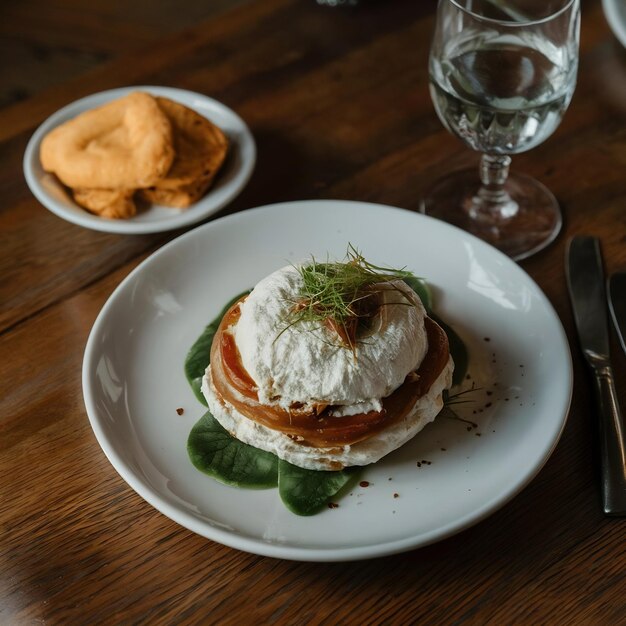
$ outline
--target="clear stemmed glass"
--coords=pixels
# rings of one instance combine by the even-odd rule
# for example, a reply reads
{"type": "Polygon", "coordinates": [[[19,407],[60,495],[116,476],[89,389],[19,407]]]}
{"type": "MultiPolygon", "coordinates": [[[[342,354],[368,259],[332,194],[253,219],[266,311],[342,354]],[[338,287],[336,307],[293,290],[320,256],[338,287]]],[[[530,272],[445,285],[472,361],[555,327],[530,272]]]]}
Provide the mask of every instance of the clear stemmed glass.
{"type": "Polygon", "coordinates": [[[482,153],[478,175],[474,169],[455,172],[436,182],[422,201],[421,209],[425,213],[452,223],[484,239],[518,261],[540,250],[554,240],[562,224],[560,209],[554,197],[546,187],[530,177],[509,172],[510,155],[530,150],[548,138],[558,125],[572,97],[576,81],[580,16],[579,0],[439,0],[435,33],[431,48],[429,66],[431,95],[438,115],[446,128],[473,149],[482,153]]]}

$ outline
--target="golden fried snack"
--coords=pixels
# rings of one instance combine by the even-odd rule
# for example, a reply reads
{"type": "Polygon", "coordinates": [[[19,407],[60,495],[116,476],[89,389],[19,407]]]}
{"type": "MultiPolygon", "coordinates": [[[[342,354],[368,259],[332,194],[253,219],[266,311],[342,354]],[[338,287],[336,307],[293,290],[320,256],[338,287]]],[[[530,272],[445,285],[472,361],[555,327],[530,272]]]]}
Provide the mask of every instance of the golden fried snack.
{"type": "Polygon", "coordinates": [[[104,189],[127,189],[152,186],[168,172],[174,159],[172,128],[168,118],[159,107],[154,97],[144,92],[134,92],[126,96],[85,112],[57,127],[44,137],[40,150],[40,159],[44,169],[55,174],[66,185],[73,188],[104,189]]]}
{"type": "Polygon", "coordinates": [[[158,185],[153,187],[138,190],[139,196],[148,202],[165,206],[179,208],[187,208],[202,197],[212,182],[213,177],[202,179],[188,185],[184,185],[177,188],[163,188],[158,185]]]}
{"type": "Polygon", "coordinates": [[[157,186],[161,188],[178,188],[206,179],[212,180],[215,176],[223,163],[228,149],[228,141],[221,129],[195,111],[179,103],[163,97],[156,97],[158,105],[165,114],[173,127],[174,145],[176,155],[171,167],[166,176],[157,182],[157,186]]]}
{"type": "Polygon", "coordinates": [[[77,189],[72,189],[72,194],[76,203],[89,211],[102,217],[113,219],[128,218],[136,215],[136,206],[133,197],[134,193],[134,189],[124,189],[120,190],[112,189],[101,189],[79,188],[77,189]]]}

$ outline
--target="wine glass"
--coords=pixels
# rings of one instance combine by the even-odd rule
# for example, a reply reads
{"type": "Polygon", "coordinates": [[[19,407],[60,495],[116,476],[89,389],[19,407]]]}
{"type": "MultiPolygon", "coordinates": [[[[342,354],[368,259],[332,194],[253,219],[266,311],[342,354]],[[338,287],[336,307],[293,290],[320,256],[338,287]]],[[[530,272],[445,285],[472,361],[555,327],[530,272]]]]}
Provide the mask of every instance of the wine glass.
{"type": "Polygon", "coordinates": [[[530,150],[548,138],[557,127],[572,97],[576,81],[580,17],[579,0],[439,0],[436,24],[429,60],[430,92],[437,114],[446,128],[473,149],[482,153],[478,175],[474,169],[454,172],[436,182],[421,202],[421,211],[454,224],[489,242],[516,260],[525,258],[547,246],[557,235],[563,223],[558,204],[549,190],[533,178],[509,172],[510,155],[530,150]]]}

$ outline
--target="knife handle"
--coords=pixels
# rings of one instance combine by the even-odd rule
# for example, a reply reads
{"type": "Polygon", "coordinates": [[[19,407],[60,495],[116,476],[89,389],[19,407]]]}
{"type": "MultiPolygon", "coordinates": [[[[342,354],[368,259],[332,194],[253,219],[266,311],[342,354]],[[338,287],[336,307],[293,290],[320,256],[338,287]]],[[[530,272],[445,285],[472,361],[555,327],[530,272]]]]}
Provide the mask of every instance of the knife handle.
{"type": "Polygon", "coordinates": [[[594,377],[600,415],[600,432],[603,502],[605,515],[626,515],[626,429],[619,407],[612,369],[609,365],[593,367],[594,377]]]}

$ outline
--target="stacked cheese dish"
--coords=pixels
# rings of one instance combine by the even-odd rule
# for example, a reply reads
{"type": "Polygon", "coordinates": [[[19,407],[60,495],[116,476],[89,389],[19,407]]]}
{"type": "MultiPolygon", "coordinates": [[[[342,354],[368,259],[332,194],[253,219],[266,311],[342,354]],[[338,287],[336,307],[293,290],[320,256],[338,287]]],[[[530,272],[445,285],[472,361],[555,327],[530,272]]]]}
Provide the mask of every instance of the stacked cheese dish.
{"type": "Polygon", "coordinates": [[[311,263],[284,267],[259,282],[249,295],[235,303],[222,319],[211,348],[211,359],[201,386],[212,414],[233,437],[300,467],[317,470],[339,470],[346,467],[373,463],[410,440],[437,416],[443,406],[442,393],[451,386],[454,367],[446,334],[427,314],[417,294],[401,279],[408,273],[373,266],[355,252],[348,263],[311,263]]]}

